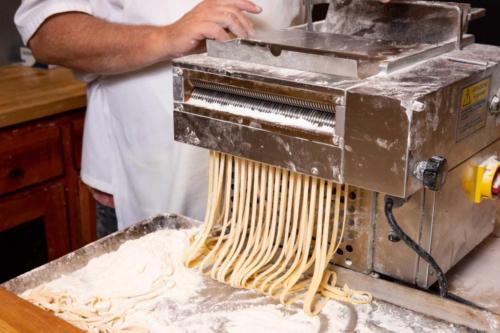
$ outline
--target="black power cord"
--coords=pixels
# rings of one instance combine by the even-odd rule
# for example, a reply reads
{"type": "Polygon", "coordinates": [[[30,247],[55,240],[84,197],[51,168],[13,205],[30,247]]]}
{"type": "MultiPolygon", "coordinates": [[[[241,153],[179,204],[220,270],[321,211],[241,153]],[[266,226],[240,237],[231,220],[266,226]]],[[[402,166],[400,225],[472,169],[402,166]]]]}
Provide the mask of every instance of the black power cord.
{"type": "Polygon", "coordinates": [[[476,304],[451,293],[448,290],[448,281],[443,271],[433,257],[424,249],[406,234],[398,224],[393,214],[393,209],[395,206],[394,198],[386,195],[384,209],[385,215],[394,235],[401,240],[419,256],[429,264],[435,272],[438,278],[439,292],[441,297],[450,299],[469,306],[482,310],[484,309],[476,304]]]}

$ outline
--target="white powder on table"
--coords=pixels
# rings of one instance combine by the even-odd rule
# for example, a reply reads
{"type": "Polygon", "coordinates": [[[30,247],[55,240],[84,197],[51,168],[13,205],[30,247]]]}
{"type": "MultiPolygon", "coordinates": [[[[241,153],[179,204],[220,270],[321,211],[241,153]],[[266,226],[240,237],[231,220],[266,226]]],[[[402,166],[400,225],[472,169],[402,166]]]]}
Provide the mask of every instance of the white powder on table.
{"type": "MultiPolygon", "coordinates": [[[[299,305],[286,307],[253,291],[236,289],[202,276],[197,270],[185,268],[182,264],[182,257],[190,237],[197,230],[165,230],[152,233],[136,240],[127,241],[116,251],[93,259],[83,268],[42,286],[53,292],[64,292],[70,295],[80,304],[84,304],[93,297],[110,298],[112,304],[110,312],[124,314],[123,321],[117,324],[115,328],[135,326],[145,328],[151,333],[178,332],[186,333],[205,332],[265,333],[270,332],[456,332],[463,331],[455,326],[437,321],[383,302],[375,302],[369,305],[354,306],[332,301],[328,303],[319,316],[313,317],[306,316],[299,305]],[[159,293],[152,298],[138,301],[127,296],[148,293],[159,277],[164,277],[169,283],[160,288],[159,293]],[[118,294],[124,298],[115,298],[118,294]]],[[[27,291],[22,296],[27,297],[31,291],[27,291]]],[[[64,318],[64,314],[56,314],[64,318]]]]}

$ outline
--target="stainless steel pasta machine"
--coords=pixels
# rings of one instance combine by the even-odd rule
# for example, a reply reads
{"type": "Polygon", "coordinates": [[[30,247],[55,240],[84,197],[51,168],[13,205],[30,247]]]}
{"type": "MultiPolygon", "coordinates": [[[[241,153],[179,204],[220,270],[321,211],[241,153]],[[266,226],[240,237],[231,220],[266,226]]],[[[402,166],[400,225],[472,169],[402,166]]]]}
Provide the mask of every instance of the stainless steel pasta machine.
{"type": "Polygon", "coordinates": [[[376,273],[427,288],[437,280],[436,274],[429,264],[403,243],[386,222],[384,199],[387,195],[403,204],[393,212],[399,224],[420,247],[429,252],[445,273],[493,231],[498,200],[492,200],[499,193],[500,136],[500,47],[475,44],[474,37],[466,33],[469,21],[483,15],[484,11],[462,4],[425,1],[392,1],[389,5],[367,0],[331,0],[326,20],[279,31],[262,31],[251,37],[236,39],[223,43],[209,41],[207,54],[184,57],[174,62],[174,109],[175,139],[181,142],[234,155],[349,185],[347,229],[342,245],[335,258],[336,264],[367,274],[376,273]]]}

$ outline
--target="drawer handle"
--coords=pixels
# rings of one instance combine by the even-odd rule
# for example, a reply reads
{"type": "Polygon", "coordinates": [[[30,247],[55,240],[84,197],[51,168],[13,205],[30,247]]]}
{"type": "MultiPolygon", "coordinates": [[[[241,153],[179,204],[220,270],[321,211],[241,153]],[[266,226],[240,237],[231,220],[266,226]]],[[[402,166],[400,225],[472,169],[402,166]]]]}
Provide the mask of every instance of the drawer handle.
{"type": "Polygon", "coordinates": [[[16,167],[12,169],[11,169],[8,175],[9,178],[13,179],[17,179],[22,178],[25,174],[24,169],[20,167],[16,167]]]}

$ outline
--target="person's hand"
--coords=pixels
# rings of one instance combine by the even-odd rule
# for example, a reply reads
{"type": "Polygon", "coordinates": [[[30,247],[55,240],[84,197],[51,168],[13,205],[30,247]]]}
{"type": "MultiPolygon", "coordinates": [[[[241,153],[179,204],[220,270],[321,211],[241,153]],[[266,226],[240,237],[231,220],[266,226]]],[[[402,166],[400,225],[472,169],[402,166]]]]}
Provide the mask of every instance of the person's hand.
{"type": "Polygon", "coordinates": [[[167,41],[168,55],[173,58],[190,54],[200,52],[204,49],[206,39],[212,39],[220,41],[226,41],[230,39],[230,32],[239,37],[244,37],[250,35],[254,32],[252,21],[243,13],[259,14],[262,10],[260,7],[248,0],[205,0],[198,5],[179,20],[173,24],[165,27],[164,31],[166,35],[165,41],[167,41]]]}

